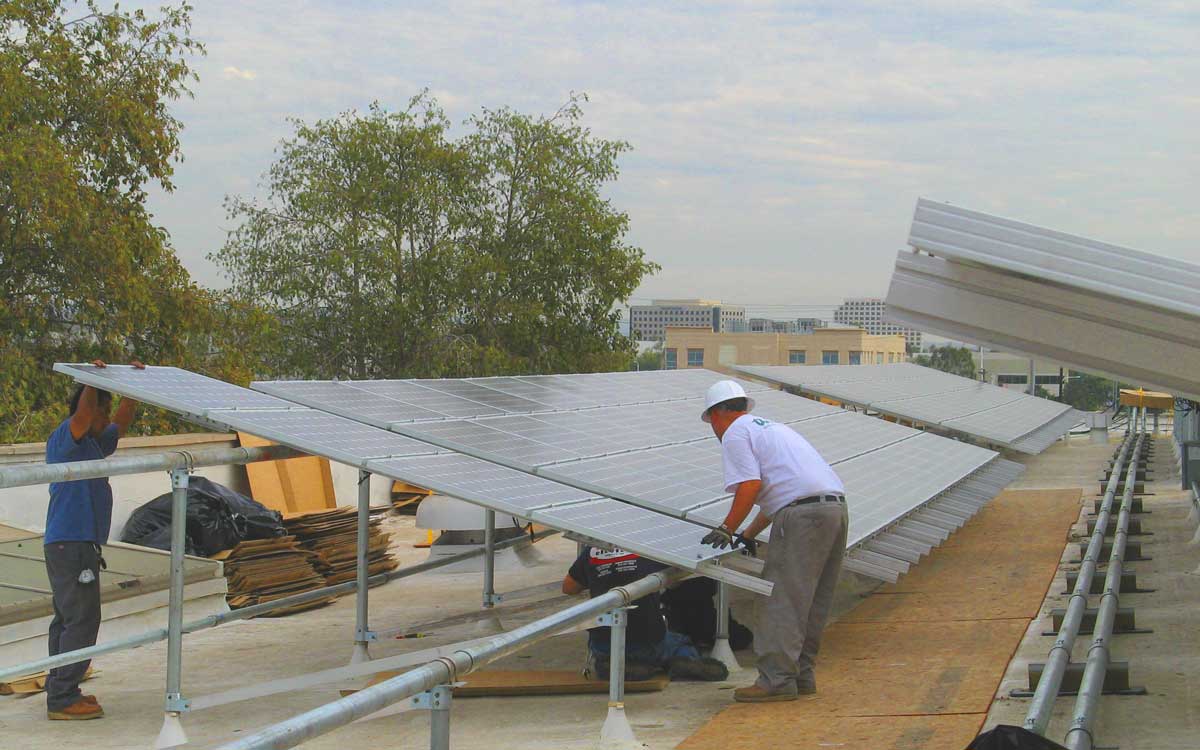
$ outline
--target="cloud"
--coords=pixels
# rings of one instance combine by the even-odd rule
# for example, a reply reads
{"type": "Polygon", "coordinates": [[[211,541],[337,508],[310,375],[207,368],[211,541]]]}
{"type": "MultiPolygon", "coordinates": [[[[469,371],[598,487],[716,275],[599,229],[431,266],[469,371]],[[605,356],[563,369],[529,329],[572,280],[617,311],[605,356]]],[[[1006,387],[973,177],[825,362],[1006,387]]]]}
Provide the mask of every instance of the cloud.
{"type": "Polygon", "coordinates": [[[233,66],[227,66],[222,69],[223,76],[227,79],[239,79],[249,81],[257,78],[257,74],[251,70],[242,70],[233,66]]]}
{"type": "Polygon", "coordinates": [[[186,127],[175,195],[154,195],[152,206],[189,269],[204,283],[222,283],[205,254],[220,246],[228,224],[220,204],[227,193],[253,194],[292,115],[311,121],[378,101],[397,109],[427,86],[457,123],[484,107],[508,106],[531,113],[555,111],[573,90],[588,92],[587,123],[596,134],[633,143],[609,197],[631,216],[631,239],[664,268],[638,296],[707,296],[745,303],[814,303],[885,292],[895,251],[904,246],[914,201],[922,195],[1200,263],[1200,218],[1193,205],[1200,188],[1200,101],[1193,92],[1200,75],[1200,5],[1178,2],[1029,2],[1025,0],[915,0],[902,6],[880,0],[846,0],[831,4],[534,0],[520,5],[491,0],[409,3],[209,0],[193,10],[194,32],[210,53],[197,61],[196,97],[173,105],[186,127]],[[243,86],[259,75],[271,86],[243,86]],[[213,61],[239,59],[237,68],[213,61]]]}

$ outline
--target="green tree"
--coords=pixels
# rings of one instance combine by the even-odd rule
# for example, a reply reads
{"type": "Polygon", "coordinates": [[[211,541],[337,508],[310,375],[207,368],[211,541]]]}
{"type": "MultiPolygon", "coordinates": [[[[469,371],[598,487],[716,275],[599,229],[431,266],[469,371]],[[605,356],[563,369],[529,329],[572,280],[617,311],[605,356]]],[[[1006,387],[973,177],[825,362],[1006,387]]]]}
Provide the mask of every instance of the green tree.
{"type": "MultiPolygon", "coordinates": [[[[249,376],[244,351],[225,362],[223,340],[230,323],[251,321],[255,314],[239,312],[193,284],[170,248],[165,231],[155,225],[145,207],[146,189],[155,183],[170,192],[173,164],[181,158],[178,138],[182,125],[167,109],[170,101],[189,95],[188,86],[195,78],[186,60],[204,50],[190,35],[189,6],[165,7],[155,19],[139,11],[102,10],[94,0],[81,8],[58,0],[11,0],[0,4],[0,415],[0,441],[40,441],[64,414],[69,380],[51,373],[52,362],[101,358],[182,364],[243,381],[249,376]]],[[[164,428],[168,418],[150,415],[138,423],[142,429],[164,428]]]]}
{"type": "Polygon", "coordinates": [[[974,379],[977,375],[975,363],[970,350],[962,347],[947,346],[931,347],[929,355],[918,355],[914,360],[915,364],[929,367],[960,376],[974,379]]]}
{"type": "Polygon", "coordinates": [[[434,99],[421,93],[402,112],[390,112],[376,103],[364,114],[352,112],[310,124],[299,122],[267,176],[269,194],[264,201],[236,196],[228,200],[229,218],[240,223],[213,258],[226,269],[238,299],[263,301],[277,316],[289,349],[281,352],[277,370],[307,377],[447,376],[566,370],[621,369],[632,355],[631,343],[619,333],[614,303],[628,296],[653,266],[623,240],[629,220],[600,197],[601,186],[617,176],[616,159],[626,145],[595,138],[578,123],[582,113],[576,99],[550,118],[532,118],[507,110],[486,111],[467,122],[472,131],[457,141],[448,137],[449,123],[434,99]]]}
{"type": "Polygon", "coordinates": [[[1064,387],[1062,400],[1078,409],[1086,411],[1095,411],[1104,409],[1112,402],[1114,391],[1114,382],[1104,377],[1073,371],[1070,375],[1064,387]]]}
{"type": "Polygon", "coordinates": [[[661,342],[637,355],[634,360],[634,366],[630,369],[635,369],[639,371],[652,371],[661,369],[663,365],[663,348],[661,342]]]}

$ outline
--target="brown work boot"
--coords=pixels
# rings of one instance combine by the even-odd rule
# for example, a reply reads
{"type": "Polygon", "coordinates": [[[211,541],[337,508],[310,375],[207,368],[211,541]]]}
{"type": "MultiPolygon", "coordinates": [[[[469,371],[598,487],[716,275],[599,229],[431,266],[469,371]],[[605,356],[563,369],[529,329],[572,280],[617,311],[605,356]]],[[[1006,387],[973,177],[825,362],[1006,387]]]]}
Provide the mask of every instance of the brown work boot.
{"type": "Polygon", "coordinates": [[[95,705],[99,705],[96,696],[87,694],[83,694],[80,698],[84,701],[95,705]]]}
{"type": "Polygon", "coordinates": [[[98,719],[104,716],[103,710],[97,702],[89,702],[81,697],[79,700],[67,707],[56,711],[48,710],[47,715],[49,720],[85,720],[98,719]]]}
{"type": "Polygon", "coordinates": [[[770,690],[756,684],[748,687],[739,688],[734,691],[734,698],[736,702],[753,703],[794,701],[798,699],[798,694],[795,686],[778,690],[770,690]]]}

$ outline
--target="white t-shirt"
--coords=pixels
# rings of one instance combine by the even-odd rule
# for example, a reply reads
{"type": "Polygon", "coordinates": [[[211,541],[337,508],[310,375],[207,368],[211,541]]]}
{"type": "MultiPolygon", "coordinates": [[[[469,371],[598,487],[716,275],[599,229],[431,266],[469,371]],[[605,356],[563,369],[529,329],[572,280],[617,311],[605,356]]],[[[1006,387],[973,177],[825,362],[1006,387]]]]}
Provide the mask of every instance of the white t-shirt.
{"type": "Polygon", "coordinates": [[[734,421],[721,438],[724,475],[727,492],[734,492],[739,483],[750,480],[762,480],[762,486],[755,502],[768,517],[793,501],[808,496],[831,494],[844,495],[843,483],[832,468],[804,438],[791,428],[747,413],[734,421]]]}

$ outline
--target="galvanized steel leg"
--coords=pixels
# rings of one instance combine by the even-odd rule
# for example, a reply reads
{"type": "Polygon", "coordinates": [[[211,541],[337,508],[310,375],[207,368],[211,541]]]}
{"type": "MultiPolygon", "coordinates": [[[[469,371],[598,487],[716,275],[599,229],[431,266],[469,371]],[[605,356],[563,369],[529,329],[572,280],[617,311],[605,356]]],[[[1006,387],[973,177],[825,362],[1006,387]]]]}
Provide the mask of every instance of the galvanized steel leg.
{"type": "Polygon", "coordinates": [[[370,660],[369,645],[377,635],[369,629],[369,602],[368,598],[370,515],[370,472],[359,470],[358,486],[357,547],[356,578],[356,624],[354,649],[352,654],[351,663],[360,663],[370,660]]]}
{"type": "Polygon", "coordinates": [[[484,544],[485,550],[484,559],[483,608],[492,608],[501,598],[495,594],[495,511],[488,508],[485,512],[484,544]]]}
{"type": "Polygon", "coordinates": [[[440,685],[430,690],[414,696],[410,699],[412,707],[425,709],[430,711],[430,750],[450,750],[450,711],[452,704],[452,685],[440,685]]]}
{"type": "Polygon", "coordinates": [[[610,627],[609,703],[607,716],[601,731],[601,740],[618,742],[635,741],[635,737],[624,711],[625,653],[627,614],[624,609],[616,609],[599,618],[599,623],[610,627]]]}
{"type": "Polygon", "coordinates": [[[167,671],[164,722],[155,743],[156,748],[168,748],[186,744],[187,738],[180,721],[180,714],[188,710],[188,702],[182,697],[181,686],[182,639],[184,588],[184,556],[186,540],[187,493],[190,475],[186,469],[175,469],[171,471],[172,489],[172,507],[168,631],[167,671]]]}
{"type": "Polygon", "coordinates": [[[728,590],[727,584],[723,582],[717,582],[717,623],[714,644],[709,657],[719,660],[732,672],[740,668],[729,642],[729,613],[728,590]]]}

